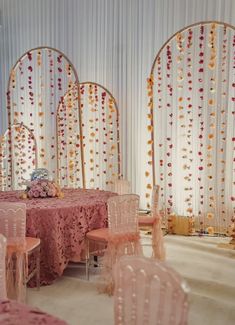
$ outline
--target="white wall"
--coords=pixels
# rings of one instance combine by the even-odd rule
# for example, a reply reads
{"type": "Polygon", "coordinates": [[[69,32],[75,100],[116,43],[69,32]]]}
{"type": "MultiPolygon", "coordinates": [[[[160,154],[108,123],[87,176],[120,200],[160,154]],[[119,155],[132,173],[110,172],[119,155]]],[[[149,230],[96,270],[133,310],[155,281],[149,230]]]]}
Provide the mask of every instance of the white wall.
{"type": "Polygon", "coordinates": [[[134,190],[140,193],[144,186],[144,173],[146,134],[146,79],[149,75],[152,63],[157,52],[165,41],[177,30],[192,23],[207,20],[214,20],[223,21],[235,25],[235,0],[0,0],[1,21],[0,36],[0,134],[4,132],[7,124],[5,95],[9,71],[19,56],[29,49],[42,45],[56,47],[67,55],[74,64],[78,71],[80,81],[89,80],[99,82],[110,90],[117,99],[121,114],[121,128],[123,165],[124,175],[130,179],[134,190]]]}

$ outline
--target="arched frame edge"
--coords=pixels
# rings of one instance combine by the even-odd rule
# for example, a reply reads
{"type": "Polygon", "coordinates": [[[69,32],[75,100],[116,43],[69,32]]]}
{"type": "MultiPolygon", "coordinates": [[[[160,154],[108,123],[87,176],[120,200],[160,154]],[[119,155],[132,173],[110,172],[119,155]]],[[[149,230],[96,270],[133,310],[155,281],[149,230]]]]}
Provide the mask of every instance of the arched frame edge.
{"type": "MultiPolygon", "coordinates": [[[[46,50],[50,50],[55,52],[61,55],[68,62],[71,67],[75,77],[75,80],[76,84],[79,84],[79,80],[77,72],[73,64],[67,56],[61,51],[55,48],[47,46],[41,46],[29,50],[26,52],[18,59],[13,67],[10,71],[7,88],[7,100],[8,120],[8,127],[10,130],[9,132],[11,133],[11,105],[9,93],[10,91],[10,84],[12,72],[15,70],[20,62],[28,53],[42,49],[46,50]]],[[[80,121],[80,124],[79,126],[80,130],[80,136],[81,134],[80,141],[81,151],[81,155],[82,161],[84,156],[83,149],[83,140],[81,123],[80,121]]],[[[81,121],[81,115],[80,96],[80,87],[78,87],[78,96],[77,101],[78,99],[79,114],[79,118],[80,120],[81,121]]],[[[85,178],[84,168],[82,168],[83,187],[85,188],[86,185],[85,178]]],[[[10,152],[12,151],[11,144],[10,146],[10,152]]],[[[12,170],[12,160],[11,162],[11,172],[12,170]]]]}

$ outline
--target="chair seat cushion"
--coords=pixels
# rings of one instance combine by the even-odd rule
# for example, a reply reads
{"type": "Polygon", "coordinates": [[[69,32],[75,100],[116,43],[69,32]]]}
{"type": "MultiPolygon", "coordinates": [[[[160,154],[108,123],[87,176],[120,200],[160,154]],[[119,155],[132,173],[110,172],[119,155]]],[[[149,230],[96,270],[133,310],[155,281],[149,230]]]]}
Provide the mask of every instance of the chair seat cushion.
{"type": "Polygon", "coordinates": [[[38,238],[26,237],[26,251],[29,252],[36,248],[36,247],[40,245],[40,239],[38,238]]]}
{"type": "Polygon", "coordinates": [[[149,216],[142,216],[142,215],[138,217],[138,222],[139,226],[150,226],[154,224],[156,218],[149,216]]]}
{"type": "Polygon", "coordinates": [[[92,240],[102,242],[107,242],[108,240],[109,233],[109,229],[107,228],[99,228],[101,229],[96,229],[91,231],[86,234],[86,237],[90,240],[92,240]]]}

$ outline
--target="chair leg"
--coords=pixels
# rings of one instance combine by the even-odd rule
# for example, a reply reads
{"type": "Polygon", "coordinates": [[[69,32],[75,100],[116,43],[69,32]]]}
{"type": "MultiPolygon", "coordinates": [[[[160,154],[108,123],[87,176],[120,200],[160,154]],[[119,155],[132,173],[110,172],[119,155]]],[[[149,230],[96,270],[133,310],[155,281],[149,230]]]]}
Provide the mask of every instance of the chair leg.
{"type": "Polygon", "coordinates": [[[155,259],[155,249],[154,234],[155,236],[153,227],[152,225],[151,230],[151,241],[152,253],[151,258],[155,259]]]}
{"type": "Polygon", "coordinates": [[[37,252],[36,261],[36,280],[37,290],[40,290],[40,245],[37,252]]]}
{"type": "Polygon", "coordinates": [[[165,261],[165,249],[164,244],[163,235],[160,222],[158,222],[158,223],[154,225],[152,235],[152,244],[153,258],[156,259],[165,261]]]}
{"type": "Polygon", "coordinates": [[[147,229],[146,228],[146,232],[148,235],[151,234],[151,244],[149,243],[143,243],[143,242],[141,243],[142,247],[151,247],[152,251],[151,256],[151,258],[155,258],[155,244],[153,238],[154,234],[154,230],[152,224],[150,227],[149,225],[147,229]],[[150,228],[151,227],[151,230],[150,228]]]}
{"type": "Polygon", "coordinates": [[[89,272],[90,258],[90,254],[89,243],[89,239],[86,239],[86,278],[89,282],[89,272]]]}

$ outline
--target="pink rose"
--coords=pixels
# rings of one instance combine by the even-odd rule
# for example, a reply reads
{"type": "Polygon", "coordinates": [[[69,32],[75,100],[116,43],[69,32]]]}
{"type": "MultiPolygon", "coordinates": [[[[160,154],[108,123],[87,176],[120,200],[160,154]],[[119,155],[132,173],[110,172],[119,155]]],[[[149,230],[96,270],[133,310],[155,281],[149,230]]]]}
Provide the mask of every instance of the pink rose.
{"type": "Polygon", "coordinates": [[[48,183],[49,190],[50,188],[51,190],[55,188],[53,187],[55,187],[53,183],[48,183]]]}
{"type": "Polygon", "coordinates": [[[33,190],[33,197],[38,198],[39,196],[39,194],[40,192],[36,190],[33,190]]]}
{"type": "Polygon", "coordinates": [[[53,189],[49,189],[48,194],[48,196],[55,197],[56,194],[54,190],[53,189]]]}
{"type": "Polygon", "coordinates": [[[31,190],[33,191],[37,191],[40,192],[41,190],[41,189],[40,185],[33,185],[35,186],[31,186],[31,190]]]}
{"type": "Polygon", "coordinates": [[[38,185],[39,182],[37,180],[33,180],[35,181],[32,181],[30,187],[32,187],[38,185]]]}
{"type": "Polygon", "coordinates": [[[41,191],[40,193],[40,197],[46,197],[47,195],[48,194],[44,191],[41,191]]]}

